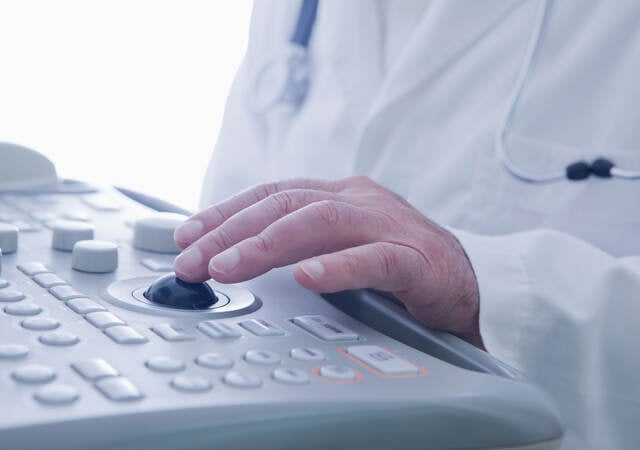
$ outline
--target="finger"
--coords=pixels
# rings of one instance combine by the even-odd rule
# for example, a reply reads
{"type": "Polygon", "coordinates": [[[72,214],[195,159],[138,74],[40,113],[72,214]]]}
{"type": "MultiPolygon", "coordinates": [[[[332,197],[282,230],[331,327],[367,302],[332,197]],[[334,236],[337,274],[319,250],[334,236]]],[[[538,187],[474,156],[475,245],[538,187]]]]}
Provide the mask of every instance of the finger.
{"type": "Polygon", "coordinates": [[[213,256],[242,241],[258,234],[277,220],[295,211],[312,203],[331,199],[336,201],[340,199],[339,195],[323,191],[303,189],[296,189],[292,190],[285,190],[271,195],[237,213],[216,228],[204,235],[192,244],[180,255],[176,259],[174,263],[174,270],[180,279],[191,282],[202,281],[209,278],[207,263],[213,256]]]}
{"type": "Polygon", "coordinates": [[[273,223],[257,235],[243,241],[212,258],[209,265],[209,275],[220,282],[238,282],[252,278],[268,271],[273,268],[290,264],[316,255],[339,250],[378,240],[384,229],[381,219],[364,209],[351,204],[328,200],[311,204],[292,213],[273,223]]]}
{"type": "Polygon", "coordinates": [[[186,248],[208,231],[217,227],[238,212],[278,192],[293,189],[308,189],[332,192],[337,192],[340,182],[314,179],[293,179],[284,181],[259,185],[248,189],[230,198],[196,213],[175,229],[174,236],[175,243],[182,248],[186,248]]]}

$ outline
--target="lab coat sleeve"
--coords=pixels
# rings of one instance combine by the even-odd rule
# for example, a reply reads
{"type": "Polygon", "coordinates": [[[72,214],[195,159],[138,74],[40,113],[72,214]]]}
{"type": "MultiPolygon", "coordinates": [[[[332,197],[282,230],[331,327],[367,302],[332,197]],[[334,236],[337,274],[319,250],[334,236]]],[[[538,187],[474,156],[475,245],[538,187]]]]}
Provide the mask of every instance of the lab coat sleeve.
{"type": "Polygon", "coordinates": [[[616,258],[583,241],[557,231],[535,230],[493,237],[452,230],[466,250],[477,277],[480,291],[480,329],[487,350],[496,357],[522,370],[535,382],[546,388],[557,400],[566,417],[573,422],[567,424],[570,436],[581,436],[582,442],[588,442],[598,449],[598,442],[619,442],[621,448],[631,448],[633,440],[640,443],[640,382],[640,300],[640,256],[616,258]]]}

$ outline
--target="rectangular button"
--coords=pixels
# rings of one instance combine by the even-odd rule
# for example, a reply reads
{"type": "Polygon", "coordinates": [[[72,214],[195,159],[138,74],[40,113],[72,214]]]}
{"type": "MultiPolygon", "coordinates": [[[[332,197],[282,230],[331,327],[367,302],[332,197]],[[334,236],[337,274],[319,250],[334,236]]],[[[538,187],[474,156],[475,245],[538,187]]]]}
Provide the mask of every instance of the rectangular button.
{"type": "Polygon", "coordinates": [[[119,325],[125,325],[125,322],[110,312],[106,311],[102,311],[100,312],[95,312],[85,315],[85,317],[91,324],[100,329],[104,329],[112,326],[119,325]]]}
{"type": "Polygon", "coordinates": [[[53,273],[41,273],[33,276],[33,280],[42,287],[47,288],[63,285],[67,284],[65,280],[53,273]]]}
{"type": "Polygon", "coordinates": [[[101,311],[105,311],[105,308],[100,305],[94,301],[88,298],[75,298],[66,302],[66,305],[75,312],[83,315],[94,312],[101,311]]]}
{"type": "Polygon", "coordinates": [[[78,298],[87,297],[87,295],[80,292],[76,290],[71,286],[67,285],[60,285],[52,287],[47,290],[60,300],[64,301],[69,300],[74,298],[78,298]]]}
{"type": "Polygon", "coordinates": [[[334,321],[325,317],[317,315],[309,315],[307,316],[300,316],[293,319],[293,323],[319,338],[328,341],[358,340],[358,334],[334,321]]]}
{"type": "Polygon", "coordinates": [[[162,324],[154,325],[151,330],[167,341],[185,341],[194,340],[195,336],[189,333],[183,328],[167,323],[162,324]]]}
{"type": "Polygon", "coordinates": [[[114,401],[130,401],[142,399],[144,396],[136,386],[128,379],[124,377],[110,377],[97,381],[95,384],[96,388],[106,397],[114,401]]]}
{"type": "Polygon", "coordinates": [[[119,372],[113,366],[103,359],[99,358],[92,358],[87,360],[71,364],[71,367],[85,379],[93,381],[107,377],[119,376],[119,372]]]}
{"type": "Polygon", "coordinates": [[[236,338],[241,337],[241,333],[239,331],[235,330],[228,325],[224,323],[217,322],[213,320],[209,320],[211,321],[200,322],[197,327],[201,331],[210,337],[215,339],[236,338]]]}
{"type": "Polygon", "coordinates": [[[244,321],[237,323],[242,327],[246,329],[255,335],[260,336],[281,336],[285,334],[283,330],[268,322],[264,320],[258,319],[252,319],[250,320],[244,321]]]}
{"type": "Polygon", "coordinates": [[[119,325],[121,326],[113,326],[108,328],[103,332],[107,335],[118,344],[123,344],[127,345],[132,344],[140,344],[148,342],[148,339],[144,336],[131,327],[129,326],[119,325]]]}
{"type": "Polygon", "coordinates": [[[27,276],[32,276],[41,273],[50,272],[50,270],[43,264],[39,262],[26,262],[28,263],[21,264],[16,267],[27,276]]]}
{"type": "Polygon", "coordinates": [[[382,373],[390,375],[415,374],[419,373],[419,368],[407,361],[386,350],[381,347],[373,345],[364,345],[360,346],[352,346],[347,348],[347,353],[352,356],[358,359],[367,365],[382,373]]]}

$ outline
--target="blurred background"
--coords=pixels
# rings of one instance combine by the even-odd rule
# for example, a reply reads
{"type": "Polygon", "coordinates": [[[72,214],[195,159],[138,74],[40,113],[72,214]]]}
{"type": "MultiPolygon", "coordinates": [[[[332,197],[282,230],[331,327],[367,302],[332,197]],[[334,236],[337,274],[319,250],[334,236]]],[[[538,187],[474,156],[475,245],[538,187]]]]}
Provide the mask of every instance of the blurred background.
{"type": "Polygon", "coordinates": [[[103,185],[118,185],[152,194],[191,210],[196,208],[206,165],[216,140],[229,87],[246,49],[251,8],[251,0],[216,1],[194,0],[0,0],[0,139],[34,148],[48,156],[56,165],[59,175],[103,185]]]}

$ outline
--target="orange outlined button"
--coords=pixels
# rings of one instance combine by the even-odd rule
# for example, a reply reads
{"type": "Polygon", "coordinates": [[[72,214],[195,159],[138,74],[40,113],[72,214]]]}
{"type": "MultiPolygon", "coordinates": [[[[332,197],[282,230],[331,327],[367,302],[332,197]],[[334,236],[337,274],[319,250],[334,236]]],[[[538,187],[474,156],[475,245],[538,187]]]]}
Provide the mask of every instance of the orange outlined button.
{"type": "Polygon", "coordinates": [[[374,345],[360,345],[358,346],[342,347],[338,349],[338,352],[363,367],[381,377],[390,378],[408,378],[426,376],[428,371],[391,351],[387,349],[374,345]]]}

